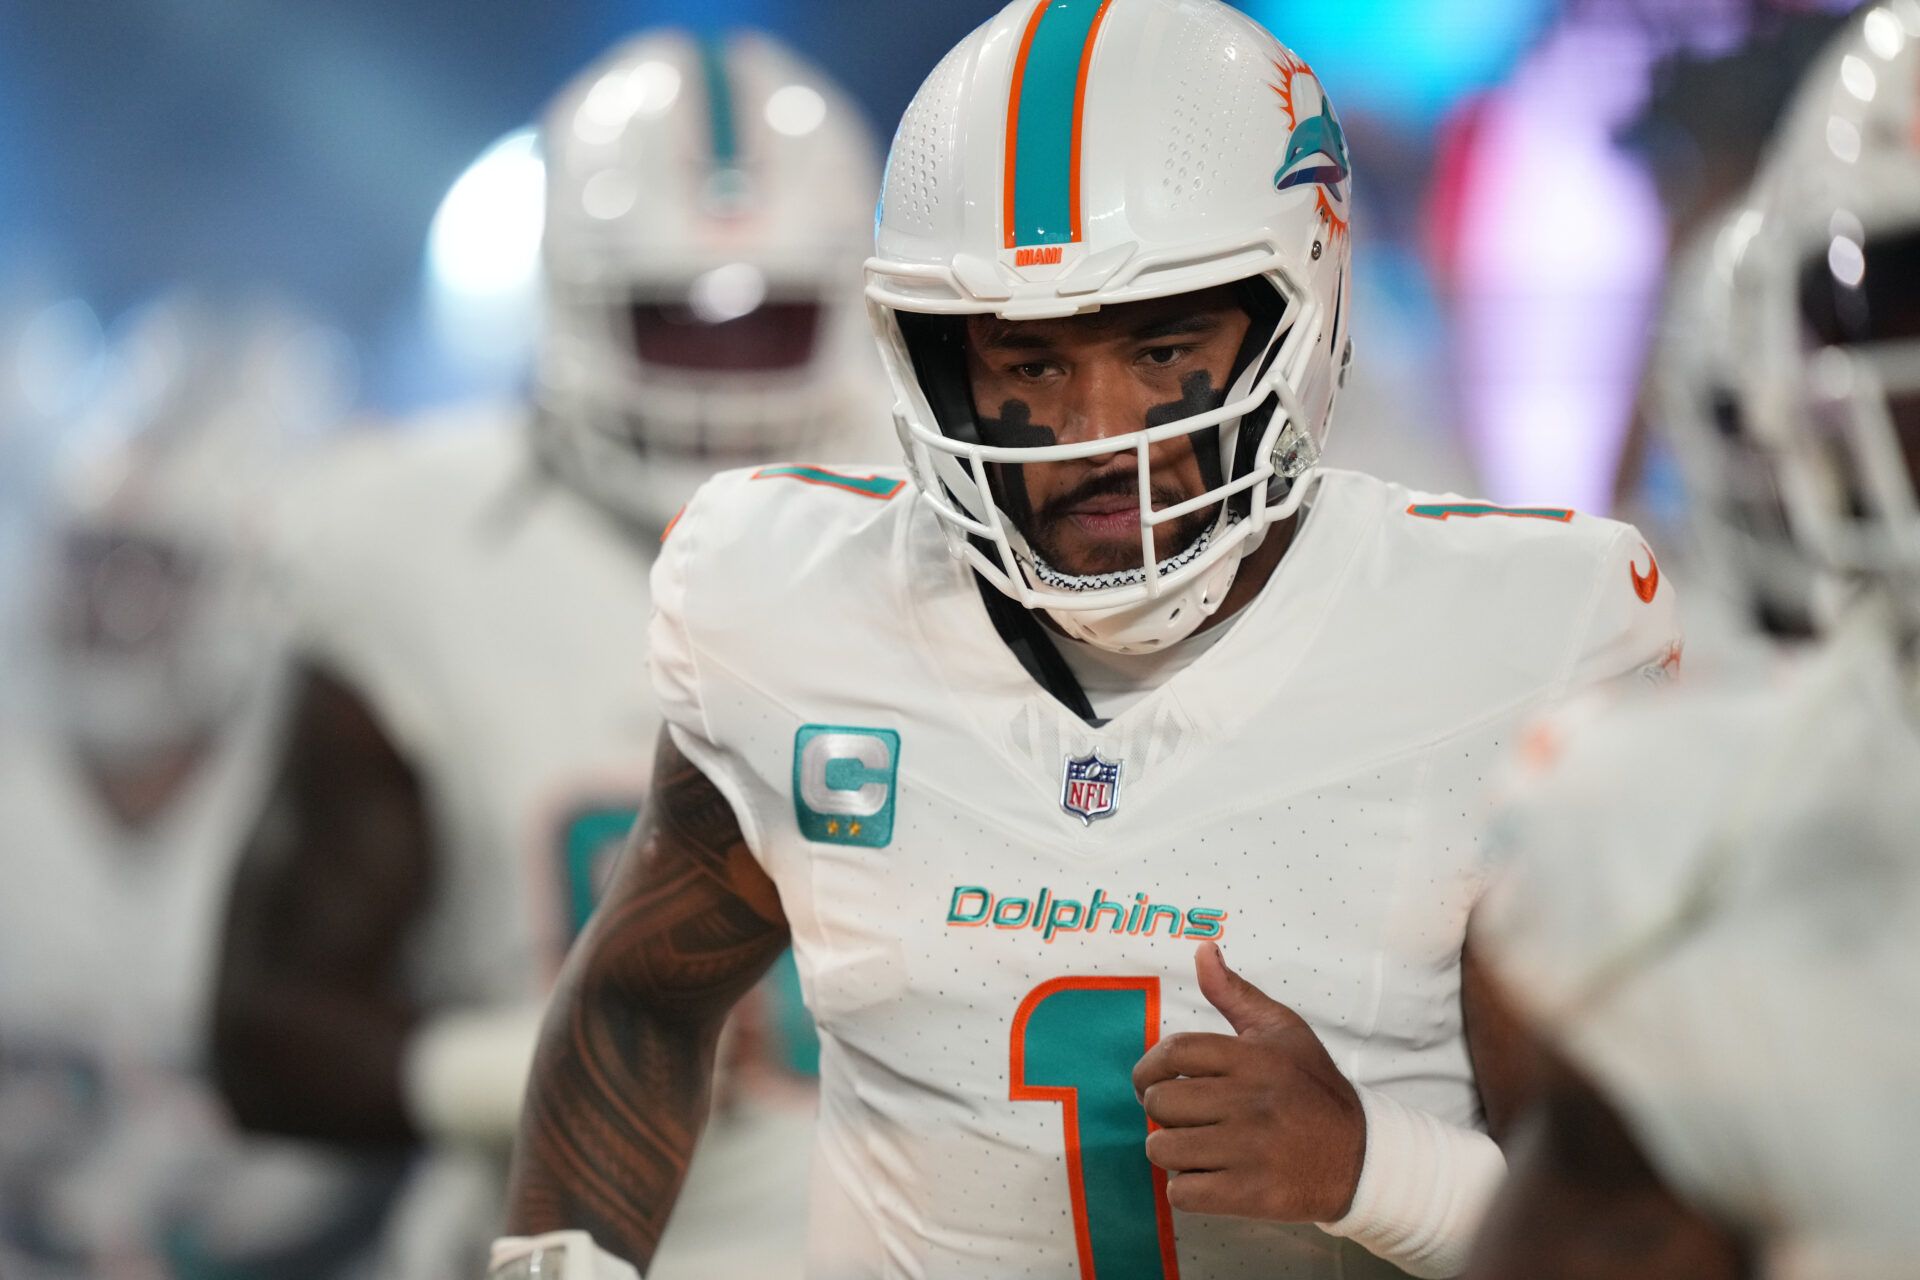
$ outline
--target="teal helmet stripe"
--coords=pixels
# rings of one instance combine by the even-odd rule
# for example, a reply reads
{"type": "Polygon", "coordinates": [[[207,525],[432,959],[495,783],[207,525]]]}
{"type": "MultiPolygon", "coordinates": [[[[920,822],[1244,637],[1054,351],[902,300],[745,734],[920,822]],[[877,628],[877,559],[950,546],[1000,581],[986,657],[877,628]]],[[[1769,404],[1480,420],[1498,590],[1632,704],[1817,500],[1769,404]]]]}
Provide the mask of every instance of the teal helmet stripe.
{"type": "Polygon", "coordinates": [[[1078,141],[1082,111],[1081,72],[1109,0],[1039,0],[1017,60],[1010,99],[1005,227],[1007,246],[1068,244],[1078,239],[1078,141]]]}
{"type": "Polygon", "coordinates": [[[713,166],[718,171],[738,168],[739,154],[732,85],[727,69],[725,44],[720,36],[707,36],[700,40],[701,60],[709,109],[710,136],[713,166]]]}

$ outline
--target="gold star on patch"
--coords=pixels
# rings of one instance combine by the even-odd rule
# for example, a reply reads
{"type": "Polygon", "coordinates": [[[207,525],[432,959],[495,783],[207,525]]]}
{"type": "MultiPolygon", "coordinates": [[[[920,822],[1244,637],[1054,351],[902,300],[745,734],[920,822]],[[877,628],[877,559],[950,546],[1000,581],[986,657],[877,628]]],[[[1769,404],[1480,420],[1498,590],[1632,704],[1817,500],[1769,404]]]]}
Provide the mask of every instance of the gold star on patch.
{"type": "Polygon", "coordinates": [[[830,820],[827,824],[827,833],[830,835],[839,835],[839,824],[837,820],[830,820]]]}
{"type": "Polygon", "coordinates": [[[852,821],[849,826],[848,835],[851,837],[856,837],[860,835],[861,825],[858,821],[852,821]]]}

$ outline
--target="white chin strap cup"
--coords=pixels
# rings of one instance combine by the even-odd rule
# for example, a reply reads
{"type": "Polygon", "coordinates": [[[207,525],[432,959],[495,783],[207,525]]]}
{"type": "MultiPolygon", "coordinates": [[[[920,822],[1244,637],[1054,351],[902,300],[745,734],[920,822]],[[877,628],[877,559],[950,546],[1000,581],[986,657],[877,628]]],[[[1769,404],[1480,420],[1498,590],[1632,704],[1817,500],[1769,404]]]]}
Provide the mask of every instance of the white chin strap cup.
{"type": "Polygon", "coordinates": [[[487,1280],[643,1280],[636,1268],[598,1247],[587,1232],[580,1230],[561,1230],[530,1237],[506,1237],[495,1240],[492,1246],[487,1280]]]}
{"type": "Polygon", "coordinates": [[[1187,638],[1219,609],[1237,573],[1241,556],[1230,555],[1184,588],[1165,597],[1106,610],[1045,610],[1067,636],[1111,652],[1130,654],[1157,652],[1187,638]]]}

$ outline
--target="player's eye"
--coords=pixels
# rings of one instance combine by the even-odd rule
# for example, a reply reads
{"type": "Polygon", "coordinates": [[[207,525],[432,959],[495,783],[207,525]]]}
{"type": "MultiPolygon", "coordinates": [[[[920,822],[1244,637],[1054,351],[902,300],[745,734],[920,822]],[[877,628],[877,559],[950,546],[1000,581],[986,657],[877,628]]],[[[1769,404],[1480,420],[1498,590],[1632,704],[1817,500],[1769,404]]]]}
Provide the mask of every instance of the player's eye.
{"type": "Polygon", "coordinates": [[[1141,360],[1152,366],[1163,368],[1175,365],[1193,349],[1189,346],[1175,345],[1148,347],[1141,354],[1141,360]]]}
{"type": "Polygon", "coordinates": [[[1008,371],[1016,377],[1024,380],[1035,381],[1042,379],[1052,372],[1054,367],[1050,362],[1035,361],[1012,365],[1008,371]]]}

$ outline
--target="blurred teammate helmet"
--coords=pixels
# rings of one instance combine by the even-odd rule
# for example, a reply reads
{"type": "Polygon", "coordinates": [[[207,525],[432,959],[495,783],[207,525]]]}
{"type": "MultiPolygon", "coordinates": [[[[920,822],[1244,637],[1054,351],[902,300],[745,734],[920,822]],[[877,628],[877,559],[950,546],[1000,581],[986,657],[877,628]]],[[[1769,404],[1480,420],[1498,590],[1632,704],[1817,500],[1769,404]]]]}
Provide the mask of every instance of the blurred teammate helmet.
{"type": "Polygon", "coordinates": [[[1742,204],[1721,214],[1676,254],[1656,333],[1647,392],[1647,411],[1669,440],[1684,477],[1702,546],[1754,625],[1781,638],[1805,637],[1815,630],[1829,582],[1795,539],[1783,500],[1780,455],[1764,443],[1751,424],[1752,406],[1740,395],[1742,351],[1751,338],[1753,307],[1740,293],[1743,257],[1765,222],[1761,210],[1742,204]]]}
{"type": "Polygon", "coordinates": [[[1045,610],[1069,636],[1117,651],[1149,651],[1187,637],[1222,603],[1242,558],[1304,499],[1349,357],[1347,301],[1350,254],[1350,163],[1345,136],[1332,104],[1310,67],[1251,19],[1216,0],[1017,0],[963,41],[929,75],[901,121],[885,175],[875,257],[868,264],[866,296],[898,402],[898,424],[912,472],[956,549],[989,582],[1027,607],[1045,610]],[[1122,434],[1073,444],[1025,445],[983,430],[965,377],[964,317],[985,314],[1012,321],[1056,318],[1229,285],[1253,321],[1218,408],[1122,434]],[[1089,578],[1066,574],[1038,557],[1021,530],[1024,493],[995,479],[992,468],[1135,453],[1145,495],[1151,488],[1149,445],[1189,437],[1209,487],[1189,503],[1141,513],[1141,568],[1089,578]],[[1154,528],[1208,509],[1218,513],[1193,542],[1168,558],[1155,557],[1154,528]]]}
{"type": "Polygon", "coordinates": [[[1752,329],[1739,345],[1741,398],[1748,422],[1779,458],[1782,494],[1794,537],[1816,564],[1840,575],[1886,586],[1920,621],[1920,0],[1884,0],[1860,12],[1804,82],[1756,187],[1755,202],[1764,214],[1740,258],[1738,291],[1752,329]]]}
{"type": "Polygon", "coordinates": [[[273,649],[273,627],[253,567],[255,511],[286,433],[302,422],[317,423],[339,405],[335,352],[322,332],[275,313],[222,317],[202,306],[176,302],[155,306],[114,353],[110,386],[75,434],[57,479],[47,615],[53,648],[52,713],[58,726],[88,759],[113,766],[215,734],[264,672],[273,649]]]}
{"type": "Polygon", "coordinates": [[[548,201],[542,252],[548,308],[537,373],[542,454],[564,475],[620,512],[652,528],[662,527],[701,479],[721,466],[815,452],[842,424],[849,386],[873,361],[859,299],[859,264],[866,251],[878,178],[877,146],[854,104],[827,77],[768,36],[747,31],[707,40],[672,31],[638,36],[589,67],[553,102],[542,126],[548,201]]]}

